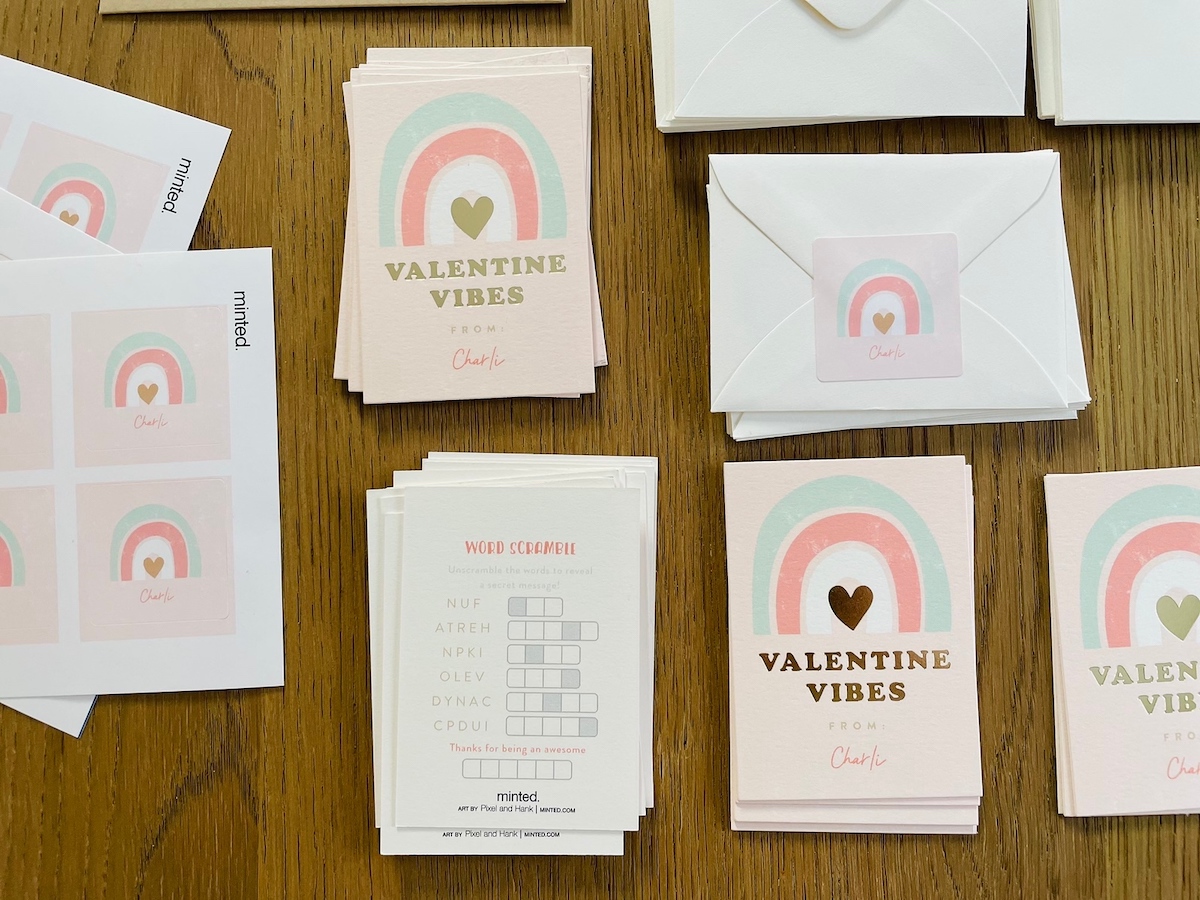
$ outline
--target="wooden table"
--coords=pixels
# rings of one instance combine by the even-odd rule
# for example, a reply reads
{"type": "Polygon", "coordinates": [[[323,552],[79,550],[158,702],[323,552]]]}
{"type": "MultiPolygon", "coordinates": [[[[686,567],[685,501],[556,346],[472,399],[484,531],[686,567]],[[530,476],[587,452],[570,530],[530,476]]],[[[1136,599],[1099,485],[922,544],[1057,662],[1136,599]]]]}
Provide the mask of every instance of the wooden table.
{"type": "Polygon", "coordinates": [[[1066,820],[1056,814],[1043,474],[1200,463],[1200,130],[1181,128],[1056,128],[1035,119],[903,122],[664,137],[653,128],[649,34],[644,1],[576,0],[554,7],[261,13],[97,18],[94,0],[2,0],[0,52],[227,125],[234,133],[195,241],[196,248],[275,246],[287,675],[284,691],[101,699],[82,741],[65,738],[8,710],[0,710],[0,897],[129,898],[419,897],[771,897],[1152,898],[1200,896],[1200,821],[1196,817],[1066,820]],[[434,449],[656,454],[662,462],[655,757],[658,805],[620,859],[383,859],[372,824],[364,493],[434,449]],[[908,152],[1013,151],[1048,147],[1062,151],[1066,212],[1094,404],[1077,423],[881,430],[734,445],[708,407],[706,155],[711,152],[908,152]],[[729,831],[726,595],[721,462],[729,460],[963,453],[975,468],[984,797],[978,837],[783,836],[729,831]],[[371,46],[591,44],[596,52],[595,236],[611,360],[595,396],[581,401],[505,401],[366,408],[331,377],[348,169],[341,84],[371,46]]]}

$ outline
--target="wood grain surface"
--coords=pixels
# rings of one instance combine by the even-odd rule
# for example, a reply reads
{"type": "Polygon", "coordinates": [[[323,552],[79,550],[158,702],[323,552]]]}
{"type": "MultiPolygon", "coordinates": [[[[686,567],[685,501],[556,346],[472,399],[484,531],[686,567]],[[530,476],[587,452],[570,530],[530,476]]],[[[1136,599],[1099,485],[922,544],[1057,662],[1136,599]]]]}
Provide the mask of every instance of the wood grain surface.
{"type": "Polygon", "coordinates": [[[1056,814],[1043,474],[1200,463],[1200,130],[1194,127],[1058,128],[1035,119],[922,121],[663,137],[653,128],[649,34],[644,1],[571,0],[564,6],[97,17],[95,0],[0,0],[0,52],[229,126],[234,132],[195,241],[196,248],[275,246],[287,677],[285,690],[101,699],[82,741],[65,738],[8,710],[0,710],[0,898],[611,897],[1195,898],[1200,895],[1200,818],[1066,819],[1056,814]],[[619,859],[383,859],[372,824],[364,493],[434,450],[657,454],[662,464],[655,756],[658,805],[619,859]],[[1077,423],[878,430],[734,445],[708,407],[706,155],[711,152],[906,152],[1018,151],[1037,147],[1062,151],[1067,224],[1094,404],[1077,423]],[[963,453],[974,466],[977,516],[979,666],[985,792],[978,837],[783,836],[729,831],[726,595],[721,465],[725,460],[963,453]],[[348,168],[340,84],[371,46],[591,44],[596,54],[594,225],[611,361],[595,396],[580,401],[501,401],[366,408],[331,376],[348,168]]]}

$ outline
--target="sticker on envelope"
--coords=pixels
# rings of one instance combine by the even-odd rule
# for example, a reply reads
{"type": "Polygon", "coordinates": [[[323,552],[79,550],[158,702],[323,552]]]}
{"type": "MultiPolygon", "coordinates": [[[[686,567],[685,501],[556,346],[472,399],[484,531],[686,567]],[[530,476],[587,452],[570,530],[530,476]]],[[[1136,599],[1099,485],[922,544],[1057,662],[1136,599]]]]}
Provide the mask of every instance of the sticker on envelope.
{"type": "Polygon", "coordinates": [[[888,380],[957,377],[963,375],[958,240],[954,234],[819,238],[813,244],[817,378],[824,382],[888,380]]]}

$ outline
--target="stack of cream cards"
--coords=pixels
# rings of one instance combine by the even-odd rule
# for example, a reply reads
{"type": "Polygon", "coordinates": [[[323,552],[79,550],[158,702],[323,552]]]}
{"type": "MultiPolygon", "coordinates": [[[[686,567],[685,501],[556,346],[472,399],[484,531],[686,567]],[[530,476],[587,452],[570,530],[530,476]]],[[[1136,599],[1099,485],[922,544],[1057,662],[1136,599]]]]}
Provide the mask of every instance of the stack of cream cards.
{"type": "Polygon", "coordinates": [[[725,470],[729,578],[732,825],[737,830],[833,832],[975,833],[982,788],[974,627],[973,504],[970,469],[960,457],[842,461],[732,463],[725,470]]]}
{"type": "Polygon", "coordinates": [[[1065,235],[1058,154],[1046,151],[1020,154],[920,155],[720,155],[710,157],[711,293],[711,409],[727,416],[727,430],[738,440],[859,428],[1075,418],[1090,400],[1065,235]]]}
{"type": "Polygon", "coordinates": [[[607,363],[591,239],[591,49],[510,49],[406,49],[369,51],[367,64],[354,70],[344,90],[351,149],[347,226],[334,374],[369,403],[531,396],[577,397],[595,390],[595,368],[607,363]]]}
{"type": "MultiPolygon", "coordinates": [[[[0,191],[0,260],[26,260],[188,249],[228,138],[229,130],[114,92],[0,56],[0,184],[8,189],[0,191]]],[[[36,698],[5,697],[3,703],[75,736],[82,732],[95,696],[57,696],[36,698]]],[[[20,375],[10,357],[1,367],[9,389],[6,412],[0,416],[0,435],[30,417],[32,409],[21,410],[20,375]]],[[[0,443],[0,472],[23,467],[19,446],[0,443]]],[[[42,293],[44,313],[67,309],[48,289],[42,293]]],[[[109,302],[120,304],[119,294],[113,291],[109,302]]],[[[0,316],[12,307],[0,302],[0,316]]]]}
{"type": "Polygon", "coordinates": [[[688,131],[927,116],[1019,116],[1024,114],[1027,35],[1027,0],[686,0],[649,0],[657,126],[665,132],[688,131]]]}
{"type": "Polygon", "coordinates": [[[1200,468],[1185,468],[1100,474],[1052,475],[1045,479],[1049,537],[1058,795],[1060,813],[1070,816],[1195,814],[1200,808],[1200,468]]]}
{"type": "Polygon", "coordinates": [[[1200,95],[1194,87],[1200,79],[1200,56],[1195,49],[1200,40],[1200,6],[1191,0],[1160,0],[1151,4],[1140,0],[1030,0],[1034,41],[1034,61],[1039,115],[1062,124],[1090,124],[1200,122],[1200,95]]]}
{"type": "Polygon", "coordinates": [[[652,733],[657,460],[650,458],[432,454],[419,472],[396,472],[393,488],[367,493],[376,822],[384,855],[621,855],[625,837],[653,805],[652,733]]]}

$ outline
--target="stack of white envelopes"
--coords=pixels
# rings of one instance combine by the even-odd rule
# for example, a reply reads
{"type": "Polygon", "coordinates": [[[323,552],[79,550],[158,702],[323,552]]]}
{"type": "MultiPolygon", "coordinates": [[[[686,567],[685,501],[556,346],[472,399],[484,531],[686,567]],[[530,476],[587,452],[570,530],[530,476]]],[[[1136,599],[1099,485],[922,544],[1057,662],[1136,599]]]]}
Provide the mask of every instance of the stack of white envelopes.
{"type": "MultiPolygon", "coordinates": [[[[226,128],[9,58],[0,57],[0,155],[6,159],[0,186],[0,261],[53,259],[188,249],[230,134],[226,128]]],[[[96,697],[90,694],[31,698],[4,696],[0,702],[77,738],[82,733],[96,697]]],[[[49,468],[45,462],[17,449],[22,440],[30,448],[29,420],[38,415],[32,400],[21,407],[0,409],[0,475],[30,468],[49,468]]],[[[21,367],[41,364],[36,348],[0,365],[16,386],[16,402],[20,404],[21,367]]],[[[63,314],[73,307],[70,300],[47,293],[41,311],[63,314]]],[[[13,345],[27,351],[18,327],[9,327],[9,337],[16,337],[15,345],[0,338],[0,359],[13,345]]],[[[115,263],[112,270],[133,271],[138,263],[115,263]]],[[[15,298],[6,295],[0,303],[0,316],[15,298]]],[[[7,643],[5,622],[0,623],[0,645],[7,643]]],[[[109,296],[114,307],[123,303],[115,289],[109,296]]],[[[47,596],[46,613],[55,605],[47,596]]],[[[14,597],[9,609],[22,605],[14,597]]],[[[8,688],[0,682],[0,696],[8,688]]]]}
{"type": "Polygon", "coordinates": [[[1139,0],[1030,0],[1032,21],[1038,112],[1042,118],[1054,118],[1058,124],[1102,124],[1200,122],[1200,94],[1194,87],[1200,80],[1200,6],[1190,0],[1163,0],[1148,4],[1139,0]]]}
{"type": "Polygon", "coordinates": [[[622,855],[625,831],[635,831],[653,803],[652,740],[657,459],[647,458],[435,453],[418,472],[395,472],[393,488],[367,492],[376,823],[384,855],[622,855]]]}
{"type": "Polygon", "coordinates": [[[657,126],[664,132],[691,131],[930,116],[1019,116],[1024,114],[1027,41],[1027,0],[682,0],[649,0],[657,126]]]}
{"type": "Polygon", "coordinates": [[[1200,739],[1195,722],[1200,708],[1200,488],[1200,468],[1047,476],[1045,482],[1049,537],[1058,805],[1063,816],[1163,815],[1200,813],[1200,739]]]}
{"type": "Polygon", "coordinates": [[[960,456],[871,460],[732,463],[725,468],[729,593],[731,731],[731,817],[734,830],[975,834],[982,787],[974,624],[973,499],[970,469],[960,456]]]}
{"type": "Polygon", "coordinates": [[[738,440],[862,428],[1074,418],[1090,401],[1064,228],[1058,154],[1046,151],[1020,154],[922,155],[715,155],[710,157],[711,295],[711,409],[726,415],[728,433],[738,440]]]}
{"type": "Polygon", "coordinates": [[[608,364],[591,237],[592,49],[574,48],[504,48],[372,49],[344,87],[351,152],[346,233],[334,374],[369,403],[381,403],[528,396],[578,397],[595,391],[596,368],[608,364]]]}

